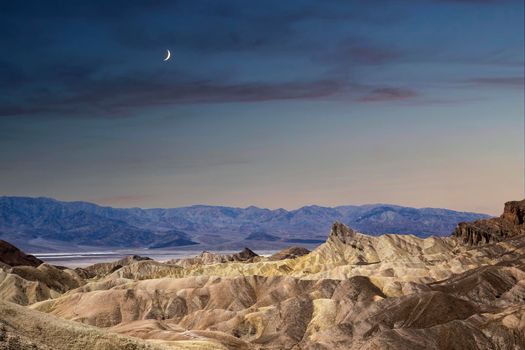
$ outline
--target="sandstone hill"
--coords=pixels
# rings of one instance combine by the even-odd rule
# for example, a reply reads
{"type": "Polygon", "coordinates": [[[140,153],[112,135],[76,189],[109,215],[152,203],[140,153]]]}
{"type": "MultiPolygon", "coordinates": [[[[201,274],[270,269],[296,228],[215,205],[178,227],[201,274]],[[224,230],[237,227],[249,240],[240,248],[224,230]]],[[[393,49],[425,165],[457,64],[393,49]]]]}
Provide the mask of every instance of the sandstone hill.
{"type": "Polygon", "coordinates": [[[33,342],[42,349],[57,348],[48,334],[38,336],[35,330],[40,328],[62,340],[61,346],[93,346],[95,338],[100,349],[142,349],[145,345],[178,349],[327,349],[399,350],[404,349],[525,349],[525,235],[521,233],[522,202],[510,202],[501,218],[487,220],[488,237],[475,242],[455,233],[450,237],[431,237],[424,239],[409,235],[368,236],[355,231],[340,222],[334,223],[326,242],[311,252],[295,249],[285,250],[272,257],[258,256],[250,250],[224,255],[204,253],[194,258],[161,262],[135,257],[113,263],[74,270],[55,268],[47,264],[23,269],[42,269],[41,273],[8,267],[4,273],[25,283],[35,282],[53,292],[29,299],[26,287],[14,288],[15,283],[6,283],[12,292],[9,301],[28,306],[24,307],[5,302],[0,307],[0,330],[7,329],[7,338],[24,343],[33,342]],[[513,234],[503,234],[498,225],[505,225],[513,234]],[[113,339],[107,334],[120,334],[113,339]]]}
{"type": "Polygon", "coordinates": [[[119,349],[132,350],[162,350],[173,349],[172,347],[164,346],[134,338],[118,335],[103,329],[65,320],[49,315],[34,311],[28,308],[0,300],[0,350],[84,350],[88,349],[99,350],[115,350],[119,349]]]}

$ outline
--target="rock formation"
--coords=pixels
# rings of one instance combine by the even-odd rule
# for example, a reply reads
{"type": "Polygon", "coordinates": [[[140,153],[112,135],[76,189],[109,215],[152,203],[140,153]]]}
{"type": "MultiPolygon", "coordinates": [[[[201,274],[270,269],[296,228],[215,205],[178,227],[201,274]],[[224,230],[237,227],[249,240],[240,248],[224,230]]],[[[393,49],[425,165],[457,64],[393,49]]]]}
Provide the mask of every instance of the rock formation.
{"type": "Polygon", "coordinates": [[[167,262],[168,264],[181,266],[186,267],[202,265],[208,265],[220,263],[231,262],[253,262],[258,256],[257,254],[248,248],[244,248],[243,250],[237,253],[229,254],[218,254],[205,251],[199,255],[195,257],[191,258],[173,259],[167,262]]]}
{"type": "Polygon", "coordinates": [[[338,240],[345,244],[350,243],[353,239],[355,235],[355,233],[352,229],[340,222],[335,222],[332,226],[332,228],[330,234],[328,238],[330,240],[338,240]]]}
{"type": "Polygon", "coordinates": [[[147,260],[152,260],[149,258],[136,255],[132,255],[121,259],[114,262],[106,263],[99,263],[89,266],[85,268],[78,268],[74,270],[85,278],[103,277],[123,267],[131,264],[135,262],[147,260]]]}
{"type": "Polygon", "coordinates": [[[270,256],[268,260],[272,261],[290,259],[294,259],[308,254],[311,252],[307,249],[302,247],[290,247],[282,250],[270,256]]]}
{"type": "Polygon", "coordinates": [[[465,244],[472,245],[479,245],[497,242],[509,237],[525,234],[525,227],[524,223],[525,217],[525,200],[520,201],[513,201],[505,203],[503,214],[499,218],[483,219],[468,223],[465,222],[459,223],[453,235],[459,239],[465,244]]]}

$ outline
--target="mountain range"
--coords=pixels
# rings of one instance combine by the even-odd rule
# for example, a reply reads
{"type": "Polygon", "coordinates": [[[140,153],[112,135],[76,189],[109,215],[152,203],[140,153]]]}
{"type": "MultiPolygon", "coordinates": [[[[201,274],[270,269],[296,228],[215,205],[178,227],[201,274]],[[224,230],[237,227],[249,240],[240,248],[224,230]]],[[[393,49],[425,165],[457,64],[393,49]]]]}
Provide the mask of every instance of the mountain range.
{"type": "Polygon", "coordinates": [[[449,235],[460,222],[471,221],[490,217],[484,214],[454,211],[445,209],[425,208],[420,209],[384,204],[353,206],[324,207],[312,205],[293,210],[278,209],[272,210],[252,206],[244,208],[199,205],[165,209],[115,208],[84,202],[65,202],[43,197],[6,197],[0,197],[0,238],[13,243],[28,251],[65,251],[73,249],[86,249],[105,247],[128,248],[172,248],[200,250],[205,249],[235,249],[246,246],[261,249],[281,248],[290,244],[315,245],[324,242],[326,230],[336,221],[344,223],[358,231],[372,235],[391,233],[413,234],[420,237],[449,235]]]}

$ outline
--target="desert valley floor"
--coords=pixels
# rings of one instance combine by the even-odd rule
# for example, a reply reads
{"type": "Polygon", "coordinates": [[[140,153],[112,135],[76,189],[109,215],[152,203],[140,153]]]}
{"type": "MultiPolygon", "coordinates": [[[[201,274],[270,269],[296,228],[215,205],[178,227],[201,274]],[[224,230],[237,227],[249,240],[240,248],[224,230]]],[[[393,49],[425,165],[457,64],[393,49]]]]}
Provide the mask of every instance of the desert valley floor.
{"type": "Polygon", "coordinates": [[[340,223],[334,223],[325,243],[312,251],[291,247],[269,257],[258,256],[248,249],[232,254],[203,253],[193,258],[175,259],[163,263],[134,255],[112,263],[102,263],[74,269],[50,265],[22,252],[7,242],[2,242],[0,253],[0,349],[281,349],[525,349],[525,201],[507,203],[502,217],[461,224],[450,237],[421,239],[411,235],[384,235],[376,237],[361,234],[340,223]]]}

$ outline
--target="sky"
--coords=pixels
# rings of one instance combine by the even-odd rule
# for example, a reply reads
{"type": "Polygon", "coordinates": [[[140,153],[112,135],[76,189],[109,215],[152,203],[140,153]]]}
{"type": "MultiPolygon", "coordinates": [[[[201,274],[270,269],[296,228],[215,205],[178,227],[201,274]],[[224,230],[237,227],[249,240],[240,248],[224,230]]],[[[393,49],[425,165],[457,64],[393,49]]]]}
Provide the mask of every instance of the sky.
{"type": "Polygon", "coordinates": [[[251,0],[89,1],[2,1],[0,13],[0,195],[46,196],[64,200],[82,200],[120,207],[173,207],[200,204],[294,209],[306,205],[336,206],[349,204],[388,203],[419,207],[436,207],[499,214],[505,201],[524,198],[524,0],[339,0],[255,1],[251,0]],[[164,62],[168,48],[172,57],[164,62]]]}

